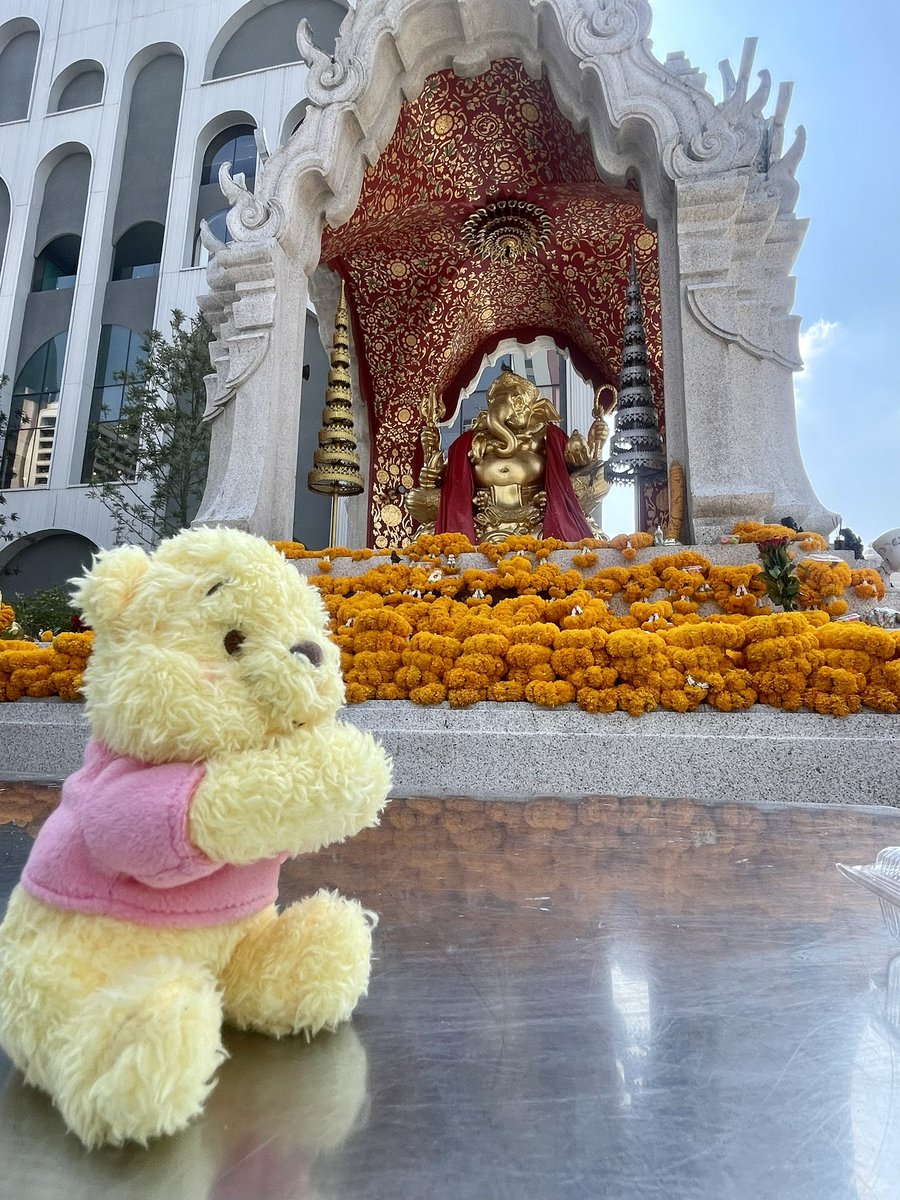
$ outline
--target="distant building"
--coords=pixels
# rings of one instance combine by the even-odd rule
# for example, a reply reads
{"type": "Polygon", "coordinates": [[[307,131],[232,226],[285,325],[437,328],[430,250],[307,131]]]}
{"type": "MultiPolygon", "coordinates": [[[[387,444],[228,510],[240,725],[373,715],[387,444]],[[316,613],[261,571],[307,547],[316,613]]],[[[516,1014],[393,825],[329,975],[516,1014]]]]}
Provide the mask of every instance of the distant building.
{"type": "MultiPolygon", "coordinates": [[[[144,330],[167,327],[171,310],[196,311],[198,294],[205,291],[206,252],[197,236],[202,218],[221,239],[227,205],[217,183],[218,164],[229,160],[251,185],[257,169],[257,129],[273,150],[304,120],[307,69],[299,60],[295,29],[306,16],[322,49],[332,48],[348,5],[341,0],[115,0],[35,0],[25,8],[5,0],[0,3],[0,371],[9,377],[0,397],[0,410],[8,414],[7,435],[0,442],[0,486],[27,536],[0,548],[0,569],[16,572],[3,591],[27,590],[66,578],[115,535],[105,506],[87,496],[91,479],[117,473],[134,461],[134,449],[116,435],[123,390],[116,373],[135,366],[144,330]]],[[[312,314],[306,352],[308,381],[300,452],[304,477],[315,441],[328,367],[312,314]]],[[[328,533],[329,500],[299,491],[295,536],[321,545],[328,533]]]]}

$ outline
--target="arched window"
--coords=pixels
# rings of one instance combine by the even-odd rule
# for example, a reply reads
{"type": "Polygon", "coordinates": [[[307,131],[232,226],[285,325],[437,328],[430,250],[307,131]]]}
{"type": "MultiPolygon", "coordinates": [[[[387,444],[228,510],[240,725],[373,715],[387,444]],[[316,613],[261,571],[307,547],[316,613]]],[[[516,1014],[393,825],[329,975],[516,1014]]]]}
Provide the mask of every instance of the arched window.
{"type": "Polygon", "coordinates": [[[117,280],[142,278],[159,275],[164,231],[162,224],[154,222],[141,222],[123,233],[114,247],[112,279],[117,280]]]}
{"type": "Polygon", "coordinates": [[[4,181],[0,178],[0,270],[2,268],[11,214],[11,205],[9,192],[4,181]]]}
{"type": "Polygon", "coordinates": [[[282,126],[282,132],[280,144],[285,144],[301,126],[305,120],[310,102],[308,98],[304,98],[291,108],[284,119],[282,126]]]}
{"type": "Polygon", "coordinates": [[[304,17],[309,20],[317,46],[330,54],[333,50],[340,25],[347,12],[347,4],[334,0],[278,0],[274,3],[267,3],[263,0],[251,0],[228,21],[214,41],[208,63],[206,79],[217,79],[300,61],[296,33],[300,20],[304,17]]]}
{"type": "Polygon", "coordinates": [[[212,233],[222,242],[229,242],[225,219],[228,209],[223,206],[223,196],[217,179],[222,163],[232,163],[232,174],[244,173],[246,186],[253,191],[257,165],[257,151],[253,125],[246,123],[235,123],[214,136],[207,146],[202,161],[195,219],[192,264],[196,266],[204,266],[208,260],[208,253],[201,243],[199,233],[201,220],[206,220],[212,233]]]}
{"type": "Polygon", "coordinates": [[[126,379],[134,375],[142,355],[143,335],[124,326],[104,325],[101,331],[81,482],[86,484],[114,479],[128,479],[133,475],[137,453],[137,441],[132,429],[124,427],[121,418],[128,384],[126,379]]]}
{"type": "Polygon", "coordinates": [[[101,103],[104,83],[104,70],[101,64],[93,60],[81,60],[62,71],[51,86],[48,108],[48,112],[60,112],[101,103]]]}
{"type": "Polygon", "coordinates": [[[37,24],[26,18],[17,18],[0,29],[0,123],[25,119],[28,114],[40,36],[37,24]]]}
{"type": "Polygon", "coordinates": [[[56,238],[47,245],[36,258],[32,287],[32,292],[37,292],[68,289],[75,287],[80,251],[81,239],[79,235],[67,234],[56,238]]]}
{"type": "Polygon", "coordinates": [[[60,333],[43,344],[28,360],[18,374],[14,385],[0,470],[0,489],[47,486],[58,414],[61,379],[66,347],[67,333],[60,333]]]}
{"type": "Polygon", "coordinates": [[[232,163],[231,174],[243,173],[245,177],[245,185],[252,190],[255,179],[257,159],[257,152],[253,126],[239,125],[225,130],[211,141],[204,156],[200,181],[201,185],[218,184],[219,167],[227,162],[232,163]]]}
{"type": "MultiPolygon", "coordinates": [[[[228,209],[224,208],[204,219],[210,231],[221,243],[227,244],[232,240],[226,224],[228,209]]],[[[195,266],[206,266],[209,260],[209,253],[200,238],[199,227],[195,240],[193,262],[195,266]]]]}

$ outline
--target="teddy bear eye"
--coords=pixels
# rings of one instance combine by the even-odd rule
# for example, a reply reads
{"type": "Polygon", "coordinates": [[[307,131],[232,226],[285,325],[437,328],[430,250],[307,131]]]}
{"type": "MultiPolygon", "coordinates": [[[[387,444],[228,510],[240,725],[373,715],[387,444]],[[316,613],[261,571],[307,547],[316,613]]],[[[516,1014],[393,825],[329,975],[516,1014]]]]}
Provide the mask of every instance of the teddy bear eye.
{"type": "Polygon", "coordinates": [[[223,585],[224,581],[219,581],[209,588],[206,594],[207,598],[215,594],[223,585]]]}
{"type": "Polygon", "coordinates": [[[228,655],[233,656],[237,654],[245,640],[244,635],[236,630],[231,630],[225,635],[224,642],[224,646],[228,655]]]}

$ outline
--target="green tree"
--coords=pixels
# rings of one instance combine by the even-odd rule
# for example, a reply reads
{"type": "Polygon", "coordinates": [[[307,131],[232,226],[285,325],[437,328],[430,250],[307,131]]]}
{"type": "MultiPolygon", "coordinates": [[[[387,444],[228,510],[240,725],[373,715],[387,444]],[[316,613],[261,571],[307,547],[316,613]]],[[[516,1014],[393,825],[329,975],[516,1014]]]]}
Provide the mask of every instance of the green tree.
{"type": "Polygon", "coordinates": [[[202,314],[189,319],[177,309],[172,314],[170,340],[158,330],[147,331],[135,372],[117,377],[126,385],[121,412],[115,431],[115,454],[102,454],[102,419],[92,432],[94,446],[90,496],[99,498],[115,518],[117,542],[138,540],[154,544],[188,526],[199,508],[208,469],[209,431],[202,421],[206,397],[204,377],[212,372],[209,350],[211,328],[202,314]]]}

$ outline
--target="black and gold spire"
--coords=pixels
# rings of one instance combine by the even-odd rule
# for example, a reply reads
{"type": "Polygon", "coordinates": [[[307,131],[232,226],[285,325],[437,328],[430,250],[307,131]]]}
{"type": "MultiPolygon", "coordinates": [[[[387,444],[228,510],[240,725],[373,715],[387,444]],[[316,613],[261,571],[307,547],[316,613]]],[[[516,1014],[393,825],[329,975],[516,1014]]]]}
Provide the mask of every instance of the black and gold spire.
{"type": "Polygon", "coordinates": [[[643,482],[665,476],[667,467],[656,407],[651,389],[641,297],[634,253],[632,249],[623,344],[623,350],[614,435],[610,443],[610,453],[604,468],[605,479],[611,483],[643,482]]]}

